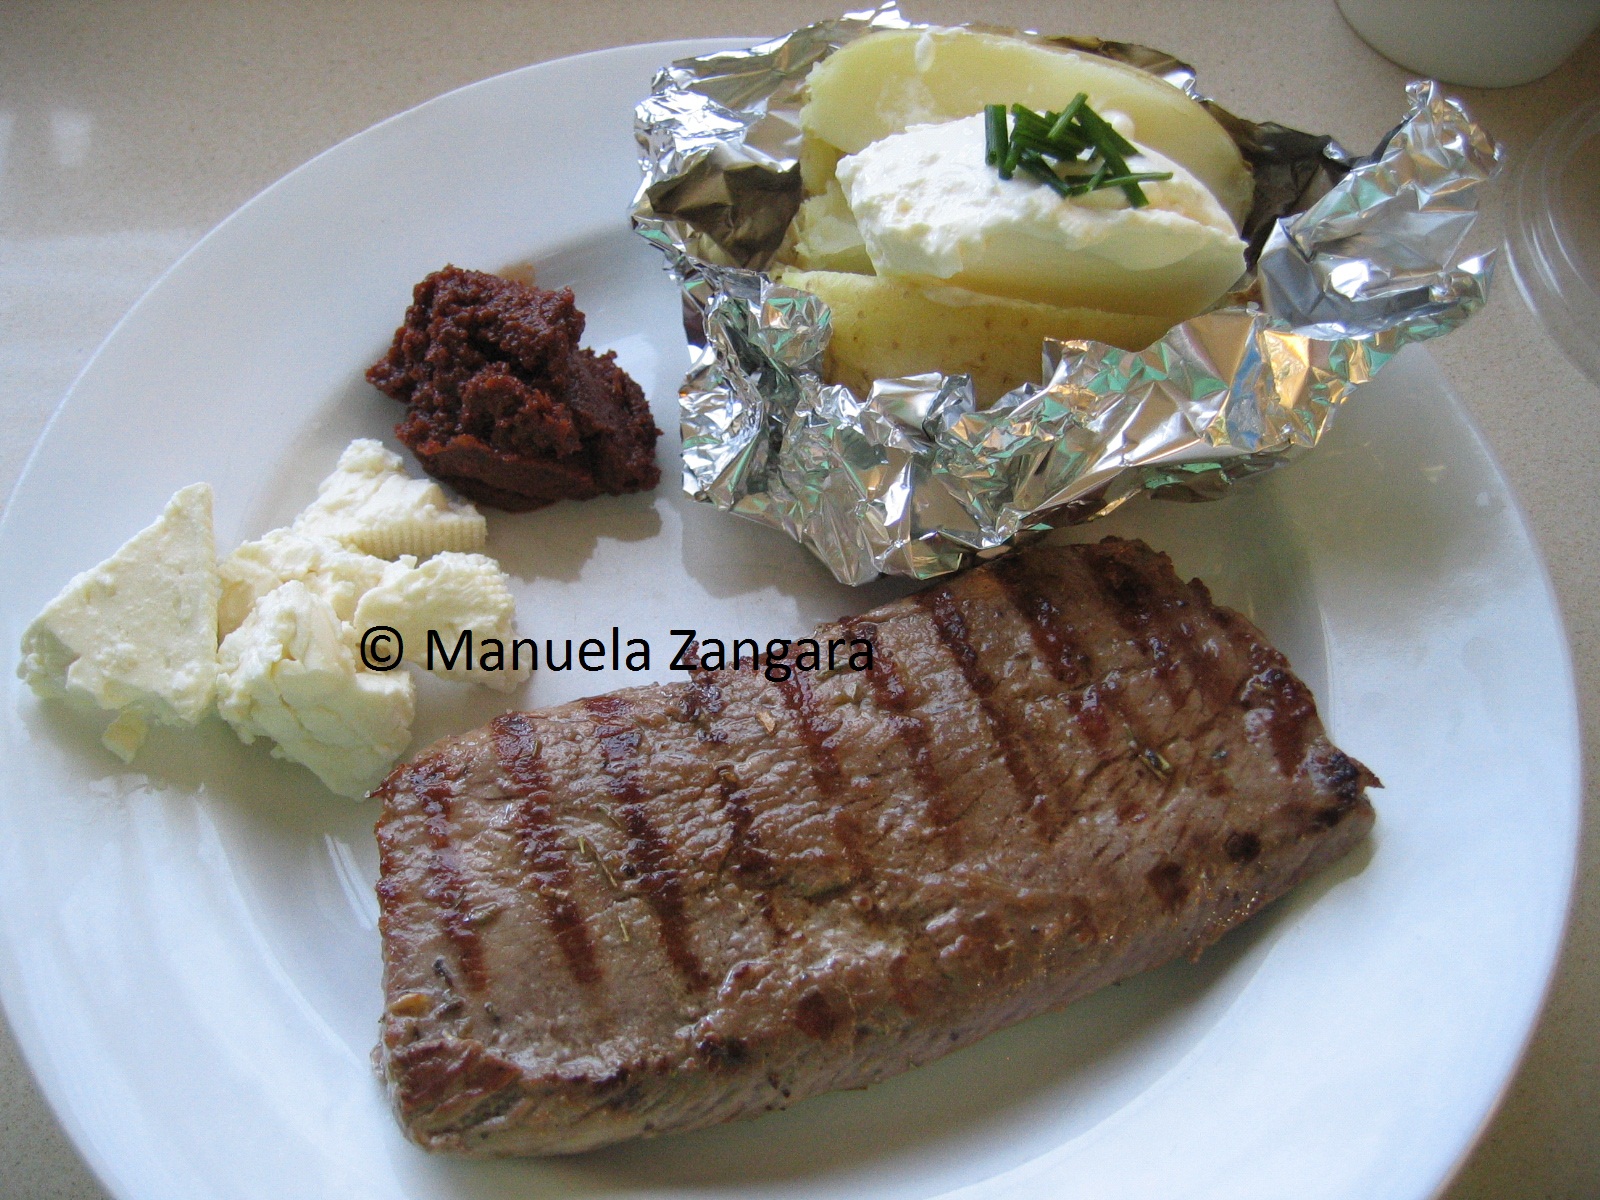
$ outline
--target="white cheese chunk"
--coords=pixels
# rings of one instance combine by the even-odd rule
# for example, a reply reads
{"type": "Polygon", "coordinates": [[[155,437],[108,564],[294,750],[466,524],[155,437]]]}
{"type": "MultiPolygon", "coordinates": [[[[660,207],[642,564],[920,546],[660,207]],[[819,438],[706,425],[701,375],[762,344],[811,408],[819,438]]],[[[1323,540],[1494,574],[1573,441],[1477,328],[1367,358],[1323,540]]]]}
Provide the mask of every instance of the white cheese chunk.
{"type": "Polygon", "coordinates": [[[149,731],[149,724],[135,709],[122,709],[101,735],[101,743],[125,763],[131,763],[144,743],[149,731]]]}
{"type": "Polygon", "coordinates": [[[387,560],[410,554],[422,559],[440,551],[481,551],[486,541],[486,520],[471,503],[450,501],[437,483],[408,477],[398,456],[373,439],[356,439],[343,451],[335,471],[318,486],[318,498],[297,517],[292,527],[296,533],[326,537],[387,560]]]}
{"type": "Polygon", "coordinates": [[[519,655],[518,670],[512,670],[516,607],[506,576],[495,560],[483,555],[446,552],[365,592],[358,604],[353,624],[357,634],[377,626],[388,626],[400,632],[408,661],[427,666],[429,632],[437,634],[432,672],[442,678],[479,683],[501,690],[510,690],[527,678],[531,667],[531,652],[519,655]],[[444,653],[454,657],[454,666],[444,666],[444,653]],[[470,646],[460,635],[470,630],[470,646]]]}
{"type": "Polygon", "coordinates": [[[107,733],[107,746],[128,760],[138,750],[147,721],[193,726],[207,713],[213,699],[217,665],[217,610],[220,587],[212,531],[212,492],[208,485],[196,484],[176,492],[157,521],[134,536],[106,561],[72,579],[24,633],[18,673],[38,694],[124,714],[107,733]]]}
{"type": "Polygon", "coordinates": [[[984,119],[981,114],[890,135],[839,161],[836,173],[877,274],[951,284],[976,292],[1067,307],[1077,306],[1181,320],[1208,306],[1241,276],[1244,247],[1228,215],[1206,187],[1181,166],[1146,148],[1127,162],[1133,172],[1173,172],[1171,180],[1141,184],[1149,205],[1134,209],[1120,189],[1111,187],[1068,199],[1021,172],[1006,181],[985,160],[984,119]]]}
{"type": "Polygon", "coordinates": [[[247,744],[262,735],[275,741],[274,755],[308,766],[335,794],[359,799],[376,786],[408,744],[414,709],[414,682],[404,670],[381,674],[360,669],[331,604],[300,581],[292,579],[258,600],[243,623],[223,641],[218,656],[217,700],[220,713],[247,744]]]}
{"type": "Polygon", "coordinates": [[[274,529],[255,541],[244,543],[218,565],[222,589],[218,618],[219,634],[225,637],[243,623],[255,601],[289,580],[298,580],[329,602],[340,621],[352,621],[358,600],[370,589],[416,566],[416,557],[403,554],[393,563],[329,538],[288,529],[274,529]]]}

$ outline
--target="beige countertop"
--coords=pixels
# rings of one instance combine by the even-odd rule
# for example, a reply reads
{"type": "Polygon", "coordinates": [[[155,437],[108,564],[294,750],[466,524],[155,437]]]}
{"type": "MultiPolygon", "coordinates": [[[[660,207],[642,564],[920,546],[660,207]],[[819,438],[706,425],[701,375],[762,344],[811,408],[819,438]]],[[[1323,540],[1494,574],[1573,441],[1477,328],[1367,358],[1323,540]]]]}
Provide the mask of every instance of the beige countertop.
{"type": "MultiPolygon", "coordinates": [[[[772,34],[839,11],[837,0],[657,0],[568,5],[506,0],[276,0],[254,4],[185,0],[13,0],[0,8],[0,420],[14,432],[0,445],[0,488],[8,494],[48,417],[102,338],[159,273],[239,204],[301,162],[372,123],[454,87],[533,62],[619,44],[675,37],[772,34]]],[[[1331,0],[1081,0],[1070,8],[1029,0],[905,0],[908,16],[943,22],[976,19],[1144,42],[1171,50],[1197,65],[1206,91],[1240,113],[1334,134],[1355,150],[1368,149],[1402,110],[1406,73],[1372,53],[1345,27],[1331,0]]],[[[1505,273],[1486,315],[1432,348],[1518,493],[1549,563],[1574,652],[1591,780],[1600,702],[1600,499],[1593,460],[1600,443],[1600,391],[1558,356],[1505,273]]],[[[1448,1195],[1453,1199],[1600,1196],[1600,867],[1592,797],[1578,892],[1562,966],[1527,1057],[1495,1119],[1448,1195]]],[[[104,1195],[43,1105],[7,1033],[0,1033],[0,1196],[31,1200],[87,1200],[104,1195]]],[[[1600,90],[1600,36],[1550,78],[1501,92],[1453,88],[1518,161],[1541,129],[1600,90]]],[[[1478,239],[1486,246],[1503,235],[1504,188],[1489,202],[1478,239]]]]}

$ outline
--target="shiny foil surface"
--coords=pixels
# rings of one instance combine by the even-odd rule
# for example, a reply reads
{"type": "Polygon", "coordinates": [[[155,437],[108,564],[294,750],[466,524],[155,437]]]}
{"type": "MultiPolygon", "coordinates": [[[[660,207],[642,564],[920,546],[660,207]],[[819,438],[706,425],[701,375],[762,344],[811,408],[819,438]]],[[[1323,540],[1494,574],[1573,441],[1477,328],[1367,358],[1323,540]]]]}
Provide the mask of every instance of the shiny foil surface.
{"type": "Polygon", "coordinates": [[[632,210],[635,229],[661,251],[682,290],[692,361],[680,398],[685,490],[694,498],[783,531],[815,553],[841,582],[860,584],[886,573],[929,579],[999,553],[1053,526],[1102,516],[1139,491],[1185,501],[1217,498],[1239,480],[1289,462],[1320,442],[1340,405],[1403,345],[1450,331],[1484,305],[1494,253],[1462,257],[1482,186],[1499,172],[1503,154],[1457,103],[1427,81],[1409,85],[1410,111],[1369,157],[1355,161],[1331,138],[1241,119],[1198,95],[1191,68],[1159,50],[1095,39],[1016,35],[1112,58],[1161,76],[1202,102],[1233,137],[1256,179],[1255,202],[1242,230],[1252,268],[1234,293],[1138,353],[1083,339],[1042,345],[1042,385],[1027,384],[980,409],[967,377],[932,374],[875,381],[867,397],[824,380],[821,367],[831,328],[828,305],[809,293],[774,283],[765,272],[802,200],[798,160],[803,82],[813,66],[839,47],[878,28],[914,28],[889,7],[813,25],[767,44],[676,62],[660,71],[635,120],[644,177],[632,210]]]}

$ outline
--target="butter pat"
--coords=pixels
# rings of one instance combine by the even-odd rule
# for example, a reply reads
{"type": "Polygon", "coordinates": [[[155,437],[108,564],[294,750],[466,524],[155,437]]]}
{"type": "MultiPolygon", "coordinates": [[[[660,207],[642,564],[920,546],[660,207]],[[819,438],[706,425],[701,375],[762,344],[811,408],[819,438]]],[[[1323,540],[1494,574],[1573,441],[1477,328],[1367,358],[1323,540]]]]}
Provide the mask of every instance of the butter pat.
{"type": "Polygon", "coordinates": [[[437,483],[410,478],[404,471],[401,458],[373,439],[356,439],[343,451],[335,471],[318,486],[318,498],[299,515],[291,528],[302,535],[325,537],[379,558],[394,559],[406,554],[423,558],[441,551],[473,552],[483,549],[486,541],[486,521],[472,504],[451,502],[437,483]]]}
{"type": "Polygon", "coordinates": [[[218,654],[217,700],[219,712],[246,744],[263,735],[275,742],[274,755],[307,766],[337,795],[359,799],[379,783],[409,742],[414,708],[414,683],[405,671],[379,674],[362,670],[342,635],[342,626],[331,604],[297,579],[281,585],[258,600],[243,623],[224,640],[218,654]]]}
{"type": "Polygon", "coordinates": [[[446,668],[437,647],[432,672],[442,678],[478,683],[501,690],[511,690],[529,676],[532,652],[521,655],[520,670],[511,670],[516,607],[505,574],[494,560],[484,555],[444,552],[364,593],[357,608],[353,624],[357,634],[380,625],[396,629],[404,640],[407,661],[426,667],[429,631],[436,631],[441,649],[454,656],[463,631],[472,632],[471,653],[464,642],[453,667],[446,668]]]}
{"type": "Polygon", "coordinates": [[[1141,184],[1150,204],[1133,209],[1120,189],[1107,188],[1069,199],[1021,173],[1006,181],[985,160],[984,119],[978,115],[892,134],[839,161],[838,179],[876,274],[929,284],[948,283],[974,292],[1064,307],[1081,307],[1152,316],[1173,324],[1207,307],[1243,274],[1245,248],[1227,214],[1208,189],[1180,165],[1145,147],[1128,164],[1133,172],[1171,171],[1171,180],[1141,184]]]}
{"type": "Polygon", "coordinates": [[[340,621],[352,621],[358,601],[370,589],[416,566],[416,557],[402,554],[394,563],[321,535],[280,528],[269,532],[259,539],[241,545],[219,565],[222,592],[217,621],[220,635],[226,637],[243,623],[256,601],[287,581],[298,580],[329,603],[340,621]]]}
{"type": "Polygon", "coordinates": [[[23,634],[18,674],[37,693],[120,714],[106,738],[106,745],[128,762],[140,746],[148,722],[193,726],[206,714],[213,700],[217,667],[217,610],[220,588],[212,528],[212,492],[207,484],[196,484],[176,492],[156,522],[137,534],[106,561],[72,579],[23,634]]]}

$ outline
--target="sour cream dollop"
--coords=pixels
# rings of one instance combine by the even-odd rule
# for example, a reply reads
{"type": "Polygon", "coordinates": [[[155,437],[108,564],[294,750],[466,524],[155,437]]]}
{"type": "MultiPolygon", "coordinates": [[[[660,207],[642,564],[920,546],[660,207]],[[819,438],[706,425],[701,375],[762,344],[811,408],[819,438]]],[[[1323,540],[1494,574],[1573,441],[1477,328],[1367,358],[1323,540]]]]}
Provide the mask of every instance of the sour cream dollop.
{"type": "Polygon", "coordinates": [[[1080,197],[1065,197],[1021,172],[1006,181],[985,160],[984,118],[980,114],[939,124],[919,125],[885,137],[839,162],[836,173],[876,273],[966,288],[975,292],[1058,305],[1157,316],[1176,322],[1211,304],[1243,274],[1245,247],[1228,215],[1206,187],[1183,167],[1143,145],[1127,165],[1134,172],[1171,172],[1172,179],[1141,184],[1149,204],[1134,209],[1120,188],[1104,188],[1080,197]]]}

